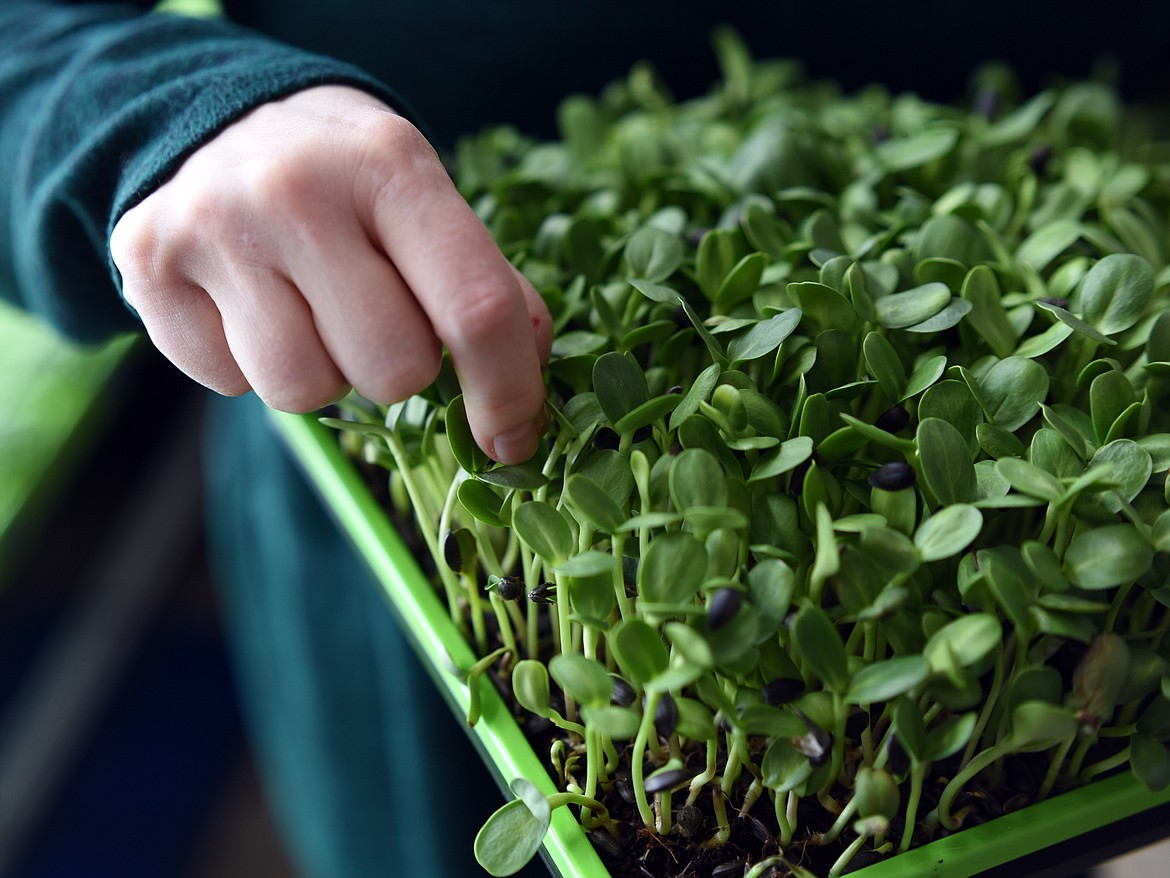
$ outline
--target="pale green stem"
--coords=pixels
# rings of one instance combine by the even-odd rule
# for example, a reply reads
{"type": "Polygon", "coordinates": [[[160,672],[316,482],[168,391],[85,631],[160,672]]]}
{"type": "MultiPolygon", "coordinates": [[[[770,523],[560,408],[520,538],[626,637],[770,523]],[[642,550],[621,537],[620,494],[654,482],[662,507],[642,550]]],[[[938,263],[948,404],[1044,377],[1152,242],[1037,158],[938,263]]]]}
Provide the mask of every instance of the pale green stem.
{"type": "Polygon", "coordinates": [[[842,853],[830,869],[828,874],[829,878],[836,878],[841,875],[844,869],[864,844],[867,837],[864,835],[859,835],[842,853]]]}
{"type": "Polygon", "coordinates": [[[1054,753],[1048,770],[1036,797],[1036,801],[1043,800],[1051,792],[1066,758],[1075,741],[1075,736],[1070,736],[1061,742],[1057,747],[1054,753]]]}
{"type": "Polygon", "coordinates": [[[661,695],[657,691],[646,692],[646,703],[631,751],[631,782],[638,812],[646,828],[652,830],[655,824],[654,815],[647,799],[644,787],[643,766],[647,744],[651,734],[656,734],[654,730],[654,718],[661,695]]]}
{"type": "Polygon", "coordinates": [[[726,796],[720,787],[716,786],[712,788],[712,805],[718,828],[717,832],[710,841],[710,846],[719,847],[727,843],[731,835],[731,826],[726,811],[726,796]]]}
{"type": "Polygon", "coordinates": [[[744,801],[740,808],[740,816],[747,815],[763,793],[764,787],[760,778],[754,778],[745,794],[744,801]]]}
{"type": "Polygon", "coordinates": [[[964,767],[974,755],[979,741],[985,730],[999,697],[1004,679],[1006,650],[1001,645],[994,668],[993,679],[981,710],[960,762],[960,768],[964,767]]]}
{"type": "Polygon", "coordinates": [[[707,741],[707,758],[704,772],[692,779],[686,805],[693,805],[702,789],[705,786],[713,780],[717,773],[717,760],[719,751],[718,738],[714,737],[707,741]]]}
{"type": "Polygon", "coordinates": [[[1080,778],[1081,783],[1087,783],[1098,775],[1119,767],[1125,764],[1130,759],[1130,747],[1126,745],[1124,749],[1113,755],[1088,766],[1082,772],[1080,778]]]}
{"type": "Polygon", "coordinates": [[[849,801],[840,811],[834,823],[827,832],[823,833],[819,838],[818,843],[823,846],[831,844],[836,841],[847,826],[859,807],[855,798],[849,801]]]}
{"type": "Polygon", "coordinates": [[[1098,739],[1100,732],[1096,734],[1090,735],[1082,739],[1076,748],[1065,772],[1066,776],[1074,779],[1079,776],[1085,759],[1089,751],[1098,739]]]}
{"type": "Polygon", "coordinates": [[[790,844],[794,833],[794,825],[789,821],[786,807],[788,794],[782,793],[777,793],[774,797],[774,811],[780,834],[780,844],[782,848],[790,844]]]}
{"type": "Polygon", "coordinates": [[[623,567],[623,558],[625,538],[625,534],[614,534],[611,538],[611,550],[613,558],[613,585],[618,608],[622,619],[629,618],[635,613],[630,599],[626,592],[623,567]]]}
{"type": "Polygon", "coordinates": [[[412,506],[416,511],[416,519],[419,523],[423,538],[433,559],[445,592],[451,618],[460,629],[465,631],[465,626],[459,611],[459,602],[460,585],[454,574],[446,564],[431,522],[422,517],[429,505],[408,462],[408,458],[404,448],[396,435],[388,434],[385,438],[412,506]]]}
{"type": "Polygon", "coordinates": [[[950,812],[951,804],[966,783],[989,765],[1011,752],[1009,747],[1002,743],[986,749],[978,754],[948,783],[939,799],[937,810],[939,821],[946,829],[953,831],[959,828],[959,824],[950,812]]]}
{"type": "Polygon", "coordinates": [[[929,763],[916,763],[912,764],[910,778],[911,784],[905,814],[905,825],[902,838],[898,849],[900,853],[908,850],[911,844],[917,820],[917,814],[922,794],[925,777],[929,767],[929,763]]]}
{"type": "Polygon", "coordinates": [[[609,812],[602,802],[577,792],[560,792],[547,797],[550,809],[555,809],[562,806],[574,804],[588,809],[594,813],[599,821],[609,820],[609,812]]]}

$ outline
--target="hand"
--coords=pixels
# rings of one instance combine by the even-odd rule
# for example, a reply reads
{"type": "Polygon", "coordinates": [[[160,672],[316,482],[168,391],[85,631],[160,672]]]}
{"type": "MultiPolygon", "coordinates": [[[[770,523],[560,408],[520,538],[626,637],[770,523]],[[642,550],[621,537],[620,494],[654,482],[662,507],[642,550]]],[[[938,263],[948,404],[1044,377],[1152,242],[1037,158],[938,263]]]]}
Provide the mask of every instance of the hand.
{"type": "Polygon", "coordinates": [[[307,412],[340,398],[351,387],[373,401],[389,404],[423,390],[438,374],[443,344],[450,351],[465,397],[471,430],[485,452],[506,464],[529,458],[544,426],[542,367],[551,345],[551,319],[537,292],[501,255],[485,228],[455,189],[436,154],[415,127],[369,94],[343,86],[315,87],[255,109],[192,154],[171,179],[119,219],[110,240],[111,254],[123,278],[123,297],[137,311],[154,345],[189,377],[224,395],[239,395],[251,389],[272,408],[307,412]]]}

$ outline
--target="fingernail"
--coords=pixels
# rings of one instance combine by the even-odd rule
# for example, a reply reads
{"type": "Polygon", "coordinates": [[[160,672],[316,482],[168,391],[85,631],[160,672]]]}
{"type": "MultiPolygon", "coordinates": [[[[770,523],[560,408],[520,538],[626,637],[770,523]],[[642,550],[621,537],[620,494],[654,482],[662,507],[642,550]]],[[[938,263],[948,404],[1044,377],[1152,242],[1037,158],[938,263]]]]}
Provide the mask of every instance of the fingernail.
{"type": "Polygon", "coordinates": [[[506,464],[516,464],[525,462],[532,456],[535,451],[538,439],[538,424],[534,422],[528,422],[496,436],[492,443],[493,457],[501,463],[506,464]]]}

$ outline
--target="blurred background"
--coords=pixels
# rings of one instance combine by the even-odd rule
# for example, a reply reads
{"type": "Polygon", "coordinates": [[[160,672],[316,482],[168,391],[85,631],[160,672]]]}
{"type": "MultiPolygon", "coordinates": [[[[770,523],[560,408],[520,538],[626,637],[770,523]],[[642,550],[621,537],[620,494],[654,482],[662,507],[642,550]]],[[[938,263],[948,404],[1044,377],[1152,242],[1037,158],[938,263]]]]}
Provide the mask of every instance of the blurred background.
{"type": "MultiPolygon", "coordinates": [[[[28,316],[0,307],[0,878],[291,878],[295,875],[272,824],[247,745],[203,552],[200,492],[200,391],[141,340],[123,339],[96,351],[68,347],[28,316]]],[[[1105,855],[1113,858],[1090,874],[1098,878],[1146,878],[1170,874],[1170,845],[1149,843],[1170,832],[1170,809],[1077,848],[1078,866],[1054,866],[1052,856],[1040,856],[995,875],[1073,875],[1105,855]]]]}
{"type": "Polygon", "coordinates": [[[7,878],[290,878],[294,875],[271,823],[245,740],[210,581],[203,563],[199,409],[203,394],[140,340],[123,339],[97,350],[76,350],[23,314],[4,307],[0,309],[0,665],[0,876],[7,878]]]}

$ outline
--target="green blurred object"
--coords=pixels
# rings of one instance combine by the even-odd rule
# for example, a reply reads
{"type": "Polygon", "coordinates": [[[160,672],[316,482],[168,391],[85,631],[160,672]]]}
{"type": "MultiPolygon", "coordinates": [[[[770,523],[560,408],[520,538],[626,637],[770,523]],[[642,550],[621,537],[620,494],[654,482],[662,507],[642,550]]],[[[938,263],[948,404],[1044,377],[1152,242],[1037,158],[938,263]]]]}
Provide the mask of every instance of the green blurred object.
{"type": "Polygon", "coordinates": [[[63,481],[72,460],[93,430],[96,404],[116,367],[124,360],[134,343],[134,336],[121,336],[100,347],[82,348],[65,341],[35,318],[8,305],[0,305],[0,410],[4,413],[0,420],[0,570],[2,574],[20,538],[63,481]]]}

